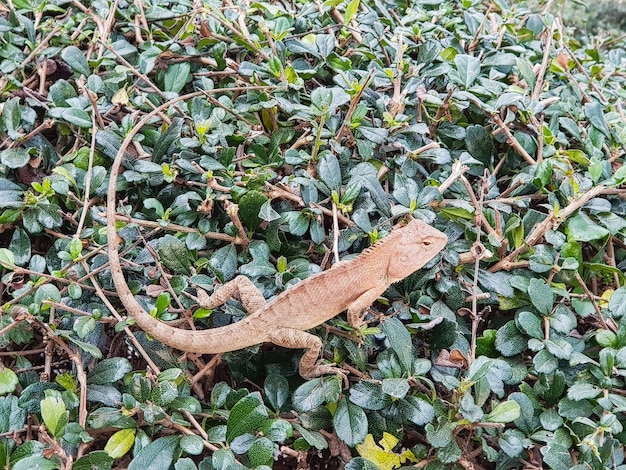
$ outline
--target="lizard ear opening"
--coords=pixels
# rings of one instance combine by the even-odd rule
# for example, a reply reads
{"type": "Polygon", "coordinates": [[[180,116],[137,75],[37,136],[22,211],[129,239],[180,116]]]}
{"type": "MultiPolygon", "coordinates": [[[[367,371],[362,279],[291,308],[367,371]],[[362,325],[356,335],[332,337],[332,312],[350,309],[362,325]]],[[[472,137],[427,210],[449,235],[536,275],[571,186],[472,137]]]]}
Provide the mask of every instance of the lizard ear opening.
{"type": "Polygon", "coordinates": [[[395,249],[389,259],[387,270],[387,274],[390,279],[400,280],[411,274],[419,268],[419,243],[412,239],[404,238],[396,245],[395,249]]]}

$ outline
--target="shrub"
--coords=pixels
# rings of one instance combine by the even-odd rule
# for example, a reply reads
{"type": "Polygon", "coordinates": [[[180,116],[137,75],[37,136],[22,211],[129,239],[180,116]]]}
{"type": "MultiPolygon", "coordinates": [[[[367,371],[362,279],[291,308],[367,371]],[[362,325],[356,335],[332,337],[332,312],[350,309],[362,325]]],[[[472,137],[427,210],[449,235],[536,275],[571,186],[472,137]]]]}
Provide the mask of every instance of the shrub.
{"type": "Polygon", "coordinates": [[[221,3],[180,1],[67,3],[16,1],[0,17],[1,119],[0,204],[2,284],[0,396],[0,460],[13,468],[271,468],[398,468],[403,465],[432,469],[487,468],[624,469],[624,377],[626,373],[624,170],[624,47],[620,39],[606,50],[575,39],[547,6],[495,0],[362,1],[221,3]],[[177,353],[139,331],[125,316],[108,268],[106,224],[116,224],[128,287],[145,310],[180,327],[220,327],[246,315],[236,299],[211,312],[197,307],[198,288],[208,291],[242,273],[251,279],[268,299],[329,265],[334,252],[349,258],[387,234],[395,218],[417,217],[447,233],[449,245],[420,271],[392,287],[371,308],[387,318],[355,332],[341,315],[313,331],[323,339],[327,359],[351,371],[349,388],[333,375],[304,381],[297,373],[298,353],[267,345],[227,354],[220,360],[177,353]],[[113,161],[119,156],[124,167],[116,183],[117,220],[104,217],[113,161]]]}

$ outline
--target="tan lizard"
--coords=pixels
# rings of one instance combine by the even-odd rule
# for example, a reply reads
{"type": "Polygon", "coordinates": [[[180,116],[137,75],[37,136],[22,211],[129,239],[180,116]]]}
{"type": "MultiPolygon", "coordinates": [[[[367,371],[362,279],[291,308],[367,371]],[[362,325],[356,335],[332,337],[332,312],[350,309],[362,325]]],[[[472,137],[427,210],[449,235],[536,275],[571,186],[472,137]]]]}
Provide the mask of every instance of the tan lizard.
{"type": "Polygon", "coordinates": [[[117,249],[114,206],[111,202],[107,208],[110,264],[114,283],[121,300],[128,312],[145,332],[167,345],[186,352],[203,353],[224,353],[267,342],[288,348],[307,349],[299,362],[299,371],[302,377],[309,378],[331,373],[343,373],[337,366],[318,363],[323,343],[320,338],[305,331],[317,326],[346,310],[350,325],[357,327],[362,323],[361,313],[375,301],[391,284],[401,280],[419,269],[441,251],[448,239],[443,233],[416,219],[403,226],[396,226],[390,234],[355,258],[337,263],[330,269],[307,278],[267,302],[253,283],[242,275],[225,284],[210,296],[198,289],[198,300],[201,307],[212,308],[223,304],[236,293],[250,315],[238,322],[220,328],[198,331],[179,329],[158,321],[143,309],[130,291],[124,279],[117,249]]]}

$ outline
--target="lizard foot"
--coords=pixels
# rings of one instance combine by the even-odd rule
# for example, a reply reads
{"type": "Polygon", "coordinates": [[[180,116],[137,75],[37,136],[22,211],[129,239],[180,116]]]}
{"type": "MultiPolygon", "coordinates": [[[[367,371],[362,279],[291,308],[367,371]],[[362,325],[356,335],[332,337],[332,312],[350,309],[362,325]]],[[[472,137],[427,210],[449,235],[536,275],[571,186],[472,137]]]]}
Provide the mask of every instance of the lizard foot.
{"type": "Polygon", "coordinates": [[[336,365],[332,364],[317,364],[314,368],[309,371],[305,373],[301,372],[301,377],[308,379],[314,378],[322,376],[334,374],[339,376],[342,384],[342,388],[346,389],[349,388],[349,383],[347,375],[349,372],[336,365]]]}

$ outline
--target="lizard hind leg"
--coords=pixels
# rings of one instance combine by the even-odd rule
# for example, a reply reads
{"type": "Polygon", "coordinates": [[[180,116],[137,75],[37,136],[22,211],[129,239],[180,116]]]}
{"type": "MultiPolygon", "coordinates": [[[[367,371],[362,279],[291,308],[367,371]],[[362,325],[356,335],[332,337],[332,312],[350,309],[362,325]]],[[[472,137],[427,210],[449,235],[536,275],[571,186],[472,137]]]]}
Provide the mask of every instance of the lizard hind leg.
{"type": "Polygon", "coordinates": [[[312,334],[300,330],[289,328],[278,328],[270,334],[270,341],[274,344],[284,347],[294,349],[305,349],[305,352],[301,358],[299,365],[299,372],[302,377],[306,379],[310,379],[329,374],[337,374],[341,377],[342,383],[346,389],[349,385],[346,373],[343,369],[333,364],[322,364],[319,357],[323,347],[323,341],[318,337],[312,334]]]}
{"type": "Polygon", "coordinates": [[[197,296],[199,305],[204,308],[211,309],[224,304],[236,294],[237,294],[246,311],[251,314],[265,306],[266,301],[262,294],[250,279],[244,276],[240,275],[218,288],[210,297],[203,289],[197,289],[197,296]]]}

